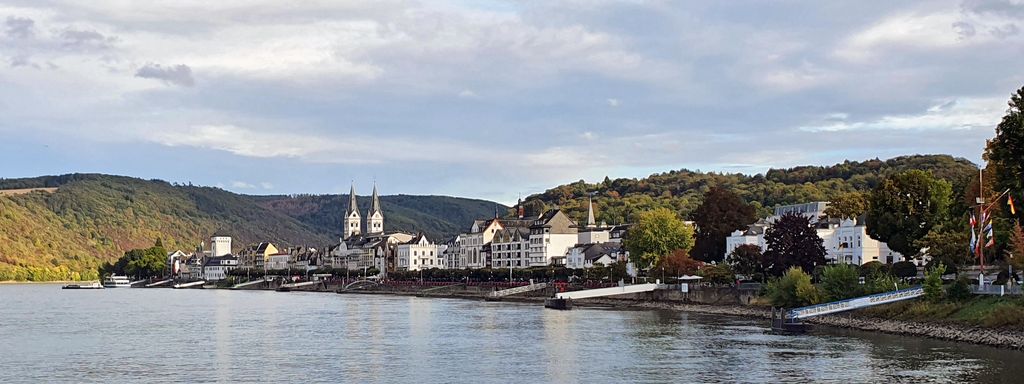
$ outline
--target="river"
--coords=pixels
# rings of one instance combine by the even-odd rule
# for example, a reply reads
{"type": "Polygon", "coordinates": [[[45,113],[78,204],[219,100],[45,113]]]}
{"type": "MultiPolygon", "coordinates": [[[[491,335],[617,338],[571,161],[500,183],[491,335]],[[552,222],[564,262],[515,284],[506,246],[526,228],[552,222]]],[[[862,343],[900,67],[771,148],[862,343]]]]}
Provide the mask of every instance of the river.
{"type": "Polygon", "coordinates": [[[56,285],[0,285],[0,382],[406,382],[429,383],[468,382],[488,383],[533,382],[544,383],[667,382],[1024,382],[1024,352],[915,338],[822,328],[807,336],[783,336],[769,333],[765,321],[669,311],[628,311],[578,308],[571,311],[546,310],[539,304],[499,303],[465,300],[372,295],[247,291],[150,289],[62,290],[56,285]]]}

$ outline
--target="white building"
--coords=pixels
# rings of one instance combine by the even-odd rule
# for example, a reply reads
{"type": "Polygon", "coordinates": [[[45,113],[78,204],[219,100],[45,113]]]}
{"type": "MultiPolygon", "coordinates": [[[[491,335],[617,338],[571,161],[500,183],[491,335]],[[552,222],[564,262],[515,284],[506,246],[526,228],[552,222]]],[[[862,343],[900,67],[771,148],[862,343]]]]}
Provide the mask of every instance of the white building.
{"type": "Polygon", "coordinates": [[[465,266],[462,260],[461,243],[461,235],[457,235],[446,243],[446,247],[442,253],[444,260],[443,264],[445,269],[463,269],[465,266]]]}
{"type": "Polygon", "coordinates": [[[396,246],[396,269],[413,271],[423,269],[442,268],[444,264],[444,259],[439,251],[439,248],[436,244],[432,244],[422,233],[408,242],[396,246]]]}
{"type": "Polygon", "coordinates": [[[902,255],[889,249],[885,243],[876,240],[867,235],[866,226],[851,220],[840,220],[819,221],[828,205],[827,201],[776,207],[775,215],[752,224],[747,229],[733,232],[726,240],[725,258],[726,258],[738,247],[745,244],[757,245],[763,252],[767,250],[764,234],[783,215],[792,213],[803,215],[811,219],[826,251],[826,258],[829,262],[859,265],[874,261],[890,264],[903,260],[902,255]]]}
{"type": "Polygon", "coordinates": [[[211,257],[218,257],[228,255],[232,253],[231,245],[232,241],[231,237],[222,235],[216,235],[211,238],[211,257]]]}
{"type": "Polygon", "coordinates": [[[573,247],[569,250],[566,261],[566,267],[575,269],[586,268],[591,268],[596,264],[607,266],[617,262],[625,262],[628,258],[628,253],[619,243],[605,242],[607,243],[585,244],[580,244],[573,247]]]}
{"type": "Polygon", "coordinates": [[[229,255],[225,255],[208,258],[203,266],[203,276],[205,281],[217,281],[225,279],[227,277],[227,273],[238,267],[238,259],[230,254],[229,255]]]}
{"type": "Polygon", "coordinates": [[[530,229],[530,243],[529,256],[530,266],[550,266],[556,258],[565,258],[570,248],[577,244],[578,238],[578,231],[575,223],[560,210],[552,210],[545,213],[535,220],[530,229]]]}
{"type": "Polygon", "coordinates": [[[275,253],[267,256],[266,260],[266,270],[280,270],[287,269],[291,266],[292,260],[292,255],[289,253],[275,253]]]}
{"type": "Polygon", "coordinates": [[[504,228],[498,231],[493,238],[491,243],[492,265],[493,268],[527,268],[530,264],[530,229],[527,227],[518,226],[516,227],[504,228]]]}

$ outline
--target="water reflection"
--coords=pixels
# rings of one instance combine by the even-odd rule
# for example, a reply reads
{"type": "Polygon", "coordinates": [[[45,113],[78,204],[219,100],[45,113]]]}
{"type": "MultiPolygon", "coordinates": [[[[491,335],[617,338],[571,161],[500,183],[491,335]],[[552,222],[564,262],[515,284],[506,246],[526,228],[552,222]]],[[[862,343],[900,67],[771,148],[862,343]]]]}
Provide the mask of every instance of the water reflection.
{"type": "Polygon", "coordinates": [[[823,328],[808,336],[794,337],[769,334],[762,321],[665,311],[546,310],[535,304],[491,303],[463,300],[327,294],[185,290],[110,290],[98,292],[62,292],[55,286],[0,286],[0,357],[0,382],[364,382],[393,382],[442,383],[461,381],[489,383],[524,382],[965,382],[1013,381],[1023,376],[1024,353],[922,339],[823,328]]]}

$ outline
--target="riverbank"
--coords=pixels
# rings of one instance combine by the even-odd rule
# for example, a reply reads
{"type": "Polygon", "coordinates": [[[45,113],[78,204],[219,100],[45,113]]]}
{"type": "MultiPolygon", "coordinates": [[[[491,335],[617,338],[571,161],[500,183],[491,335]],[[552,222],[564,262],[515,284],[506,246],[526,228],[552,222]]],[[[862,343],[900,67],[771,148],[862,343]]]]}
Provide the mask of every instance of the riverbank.
{"type": "MultiPolygon", "coordinates": [[[[922,337],[950,341],[983,345],[1016,350],[1024,350],[1024,329],[1017,329],[1010,327],[988,327],[977,325],[935,321],[917,321],[879,317],[877,313],[886,313],[876,311],[856,311],[811,319],[806,322],[816,325],[859,330],[905,336],[922,337]]],[[[699,304],[660,300],[650,300],[634,298],[602,298],[575,301],[574,306],[584,308],[642,309],[670,310],[705,314],[746,317],[769,320],[770,316],[770,308],[764,306],[727,304],[723,305],[699,304]]],[[[350,292],[354,294],[380,294],[410,296],[483,300],[486,294],[481,292],[443,293],[397,292],[363,290],[350,292]]],[[[504,297],[500,301],[543,303],[544,296],[504,297]]]]}

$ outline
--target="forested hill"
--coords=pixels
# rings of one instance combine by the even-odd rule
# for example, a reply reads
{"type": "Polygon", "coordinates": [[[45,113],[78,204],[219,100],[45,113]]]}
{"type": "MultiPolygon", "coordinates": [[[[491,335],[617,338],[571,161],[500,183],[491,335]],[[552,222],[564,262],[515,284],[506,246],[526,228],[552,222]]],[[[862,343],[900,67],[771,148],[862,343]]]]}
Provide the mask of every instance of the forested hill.
{"type": "MultiPolygon", "coordinates": [[[[423,232],[433,242],[442,242],[455,235],[469,230],[473,221],[482,218],[493,217],[495,212],[505,213],[508,207],[490,201],[443,196],[386,195],[380,197],[381,205],[385,218],[385,231],[423,232]]],[[[249,196],[257,203],[266,208],[289,216],[313,228],[319,232],[340,235],[340,222],[348,206],[348,195],[309,195],[279,196],[249,196]]],[[[357,200],[361,215],[365,217],[371,202],[370,196],[358,196],[357,200]]]]}
{"type": "Polygon", "coordinates": [[[528,197],[526,206],[530,213],[556,206],[568,211],[572,218],[579,220],[586,217],[586,197],[593,192],[597,219],[612,223],[625,223],[633,212],[658,207],[668,207],[686,217],[700,204],[703,194],[714,185],[726,187],[758,207],[760,216],[767,215],[774,206],[814,201],[828,201],[846,192],[871,190],[888,174],[912,169],[925,170],[952,183],[954,191],[962,190],[977,173],[977,166],[970,161],[945,155],[915,155],[883,160],[849,161],[829,166],[803,166],[785,169],[772,169],[764,174],[750,175],[691,171],[686,169],[656,174],[640,179],[609,179],[596,183],[577,182],[556,187],[539,194],[528,197]]]}
{"type": "MultiPolygon", "coordinates": [[[[168,249],[192,250],[216,231],[233,236],[236,251],[246,244],[263,241],[284,245],[323,245],[337,242],[341,228],[342,196],[259,197],[235,194],[218,188],[171,184],[163,181],[94,174],[72,174],[22,179],[0,179],[0,280],[13,279],[12,274],[36,273],[35,280],[71,279],[74,273],[93,272],[102,262],[114,260],[130,249],[151,246],[158,237],[168,249]],[[11,190],[32,188],[57,188],[32,192],[11,190]]],[[[423,229],[437,240],[469,227],[473,218],[492,216],[496,205],[485,201],[433,196],[383,196],[382,201],[388,229],[423,229]]],[[[369,207],[369,200],[361,198],[363,210],[369,207]]]]}

